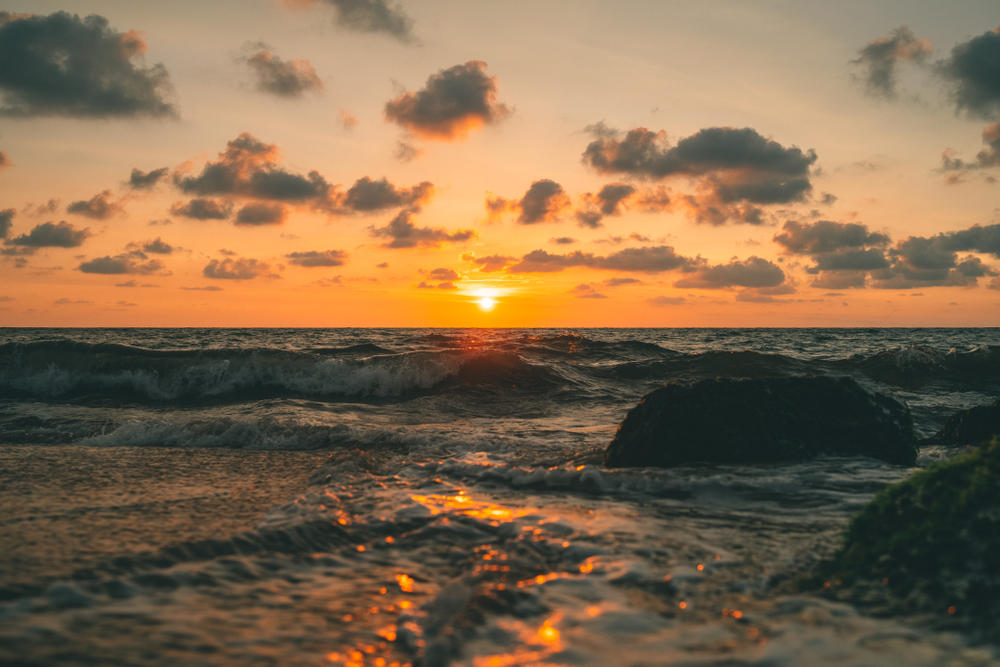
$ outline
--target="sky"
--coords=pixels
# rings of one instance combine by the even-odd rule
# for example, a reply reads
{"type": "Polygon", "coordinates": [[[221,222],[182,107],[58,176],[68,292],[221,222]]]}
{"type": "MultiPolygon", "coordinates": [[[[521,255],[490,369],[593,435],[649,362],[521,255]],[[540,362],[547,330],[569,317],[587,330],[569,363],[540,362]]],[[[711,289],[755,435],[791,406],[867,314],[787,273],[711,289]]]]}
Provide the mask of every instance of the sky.
{"type": "Polygon", "coordinates": [[[232,0],[159,2],[10,0],[0,3],[0,326],[535,327],[998,326],[1000,314],[1000,18],[991,0],[865,2],[600,0],[232,0]]]}

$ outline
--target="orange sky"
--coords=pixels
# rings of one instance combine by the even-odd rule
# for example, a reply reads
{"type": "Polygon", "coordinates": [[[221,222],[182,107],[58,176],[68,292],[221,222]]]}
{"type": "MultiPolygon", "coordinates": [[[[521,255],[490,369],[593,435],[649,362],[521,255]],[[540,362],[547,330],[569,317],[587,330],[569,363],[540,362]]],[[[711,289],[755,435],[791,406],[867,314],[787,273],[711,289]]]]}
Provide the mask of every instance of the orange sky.
{"type": "Polygon", "coordinates": [[[176,2],[167,7],[129,1],[8,1],[0,22],[0,326],[997,326],[1000,312],[1000,75],[1000,35],[986,3],[780,3],[575,2],[489,3],[365,0],[176,2]]]}

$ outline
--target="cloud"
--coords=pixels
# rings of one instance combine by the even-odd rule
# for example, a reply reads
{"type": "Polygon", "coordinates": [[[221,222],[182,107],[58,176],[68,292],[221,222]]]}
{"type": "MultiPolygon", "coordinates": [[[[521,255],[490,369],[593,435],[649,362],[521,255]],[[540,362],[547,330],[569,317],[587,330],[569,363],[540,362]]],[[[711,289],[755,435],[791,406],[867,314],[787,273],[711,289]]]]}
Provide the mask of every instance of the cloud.
{"type": "Polygon", "coordinates": [[[60,200],[56,198],[53,198],[48,200],[45,204],[36,205],[32,203],[27,204],[21,211],[21,213],[35,216],[39,216],[56,213],[59,208],[60,200]]]}
{"type": "Polygon", "coordinates": [[[438,281],[451,281],[459,279],[459,274],[454,270],[446,268],[437,268],[428,272],[428,277],[433,280],[438,281]]]}
{"type": "Polygon", "coordinates": [[[78,300],[74,301],[64,297],[52,302],[56,305],[71,305],[88,304],[92,304],[92,301],[84,300],[78,300]]]}
{"type": "Polygon", "coordinates": [[[118,287],[123,287],[132,288],[139,287],[135,280],[130,280],[123,283],[116,283],[115,286],[118,287]]]}
{"type": "Polygon", "coordinates": [[[0,239],[6,239],[8,236],[13,226],[13,220],[17,213],[14,208],[0,210],[0,239]]]}
{"type": "Polygon", "coordinates": [[[265,49],[244,59],[256,77],[256,86],[259,91],[282,97],[290,98],[301,97],[307,92],[322,90],[323,84],[312,65],[306,60],[296,59],[285,62],[265,49]]]}
{"type": "Polygon", "coordinates": [[[198,220],[222,220],[230,218],[233,208],[233,203],[226,201],[220,202],[212,199],[202,198],[195,198],[184,204],[180,202],[174,204],[170,210],[171,214],[198,220]]]}
{"type": "Polygon", "coordinates": [[[326,267],[341,266],[345,264],[347,260],[347,252],[340,250],[328,250],[324,251],[313,251],[293,252],[285,255],[291,264],[303,267],[326,267]]]}
{"type": "Polygon", "coordinates": [[[63,116],[85,118],[137,117],[176,117],[176,108],[165,100],[172,90],[166,68],[161,64],[145,67],[140,64],[148,47],[136,30],[120,33],[111,28],[107,19],[95,14],[81,20],[79,16],[60,11],[50,15],[15,15],[4,12],[0,17],[0,86],[3,98],[0,114],[10,116],[63,116]]]}
{"type": "Polygon", "coordinates": [[[13,167],[13,163],[9,157],[4,151],[0,150],[0,172],[8,168],[13,167]]]}
{"type": "Polygon", "coordinates": [[[619,215],[622,209],[624,202],[636,192],[636,188],[632,185],[621,183],[606,184],[597,194],[587,193],[582,196],[585,207],[577,210],[574,214],[580,227],[598,228],[604,225],[600,221],[606,216],[619,215]]]}
{"type": "Polygon", "coordinates": [[[979,278],[997,275],[996,271],[973,255],[959,257],[959,253],[988,254],[1000,259],[1000,224],[985,226],[976,225],[964,230],[940,233],[931,237],[910,237],[887,249],[890,239],[885,234],[869,232],[866,226],[852,223],[836,223],[825,221],[804,225],[790,221],[774,239],[789,254],[804,254],[810,256],[815,265],[806,267],[806,272],[816,276],[812,286],[833,289],[859,288],[904,289],[940,286],[976,286],[979,278]]]}
{"type": "Polygon", "coordinates": [[[27,234],[5,241],[6,245],[28,246],[33,248],[48,247],[60,247],[69,248],[81,246],[86,239],[91,236],[90,228],[78,229],[73,225],[64,221],[57,223],[47,222],[36,226],[27,234]]]}
{"type": "Polygon", "coordinates": [[[179,289],[186,291],[198,291],[217,292],[224,291],[223,288],[216,286],[194,287],[187,287],[183,286],[179,289]]]}
{"type": "Polygon", "coordinates": [[[245,205],[238,211],[235,224],[253,226],[257,225],[274,224],[281,225],[287,220],[287,211],[284,205],[280,203],[273,203],[257,202],[245,205]]]}
{"type": "Polygon", "coordinates": [[[137,307],[138,305],[139,304],[122,301],[118,301],[116,305],[122,306],[125,307],[137,307]]]}
{"type": "Polygon", "coordinates": [[[686,300],[685,297],[676,297],[658,296],[646,300],[646,303],[654,307],[662,307],[685,304],[686,300]]]}
{"type": "Polygon", "coordinates": [[[107,219],[116,215],[124,215],[125,211],[120,201],[113,201],[111,190],[106,190],[96,195],[89,200],[83,200],[70,203],[66,209],[68,213],[76,214],[95,219],[102,220],[107,219]]]}
{"type": "Polygon", "coordinates": [[[983,142],[986,146],[977,154],[975,162],[967,163],[960,159],[955,157],[955,151],[948,149],[942,154],[943,170],[947,171],[983,169],[1000,166],[1000,122],[985,127],[982,134],[983,142]]]}
{"type": "Polygon", "coordinates": [[[410,143],[403,141],[397,141],[396,148],[393,153],[394,157],[401,162],[409,162],[417,158],[425,152],[410,143]]]}
{"type": "Polygon", "coordinates": [[[631,284],[642,284],[642,281],[635,278],[628,277],[624,278],[613,278],[604,280],[603,284],[608,287],[616,287],[631,284]]]}
{"type": "Polygon", "coordinates": [[[285,0],[285,4],[294,7],[311,7],[321,2],[333,8],[336,13],[335,23],[341,27],[355,32],[384,33],[393,37],[404,43],[415,41],[412,34],[413,21],[398,4],[391,6],[384,0],[285,0]]]}
{"type": "Polygon", "coordinates": [[[165,177],[169,172],[169,168],[165,167],[146,172],[137,168],[133,168],[127,185],[131,190],[150,190],[165,177]]]}
{"type": "Polygon", "coordinates": [[[765,221],[760,206],[801,202],[811,190],[810,169],[817,157],[813,150],[805,152],[796,147],[786,148],[749,128],[706,128],[671,145],[664,132],[656,132],[640,127],[629,131],[623,139],[599,138],[589,144],[583,154],[583,162],[601,173],[618,174],[653,180],[681,177],[696,180],[695,193],[672,199],[664,189],[646,203],[667,211],[671,205],[682,205],[698,221],[717,225],[732,221],[761,225],[765,221]]]}
{"type": "Polygon", "coordinates": [[[80,264],[77,269],[84,273],[113,275],[130,274],[149,275],[165,269],[165,265],[159,259],[149,259],[143,251],[134,250],[113,257],[109,256],[94,259],[80,264]]]}
{"type": "Polygon", "coordinates": [[[952,96],[958,110],[965,111],[968,115],[995,121],[1000,115],[1000,27],[964,42],[956,45],[948,58],[938,64],[937,70],[953,85],[952,96]]]}
{"type": "Polygon", "coordinates": [[[367,228],[372,237],[392,239],[388,242],[381,245],[385,248],[439,247],[446,243],[464,242],[476,236],[476,232],[472,230],[461,230],[451,233],[442,228],[423,227],[418,229],[412,221],[413,211],[403,210],[384,227],[377,228],[373,226],[367,228]]]}
{"type": "Polygon", "coordinates": [[[258,278],[279,278],[280,276],[272,272],[269,264],[256,259],[242,258],[235,260],[227,258],[223,260],[212,260],[203,270],[203,275],[207,278],[233,280],[248,280],[258,278]]]}
{"type": "Polygon", "coordinates": [[[350,130],[357,126],[359,121],[354,114],[342,108],[339,113],[339,121],[344,130],[350,130]]]}
{"type": "Polygon", "coordinates": [[[781,268],[768,260],[756,256],[752,256],[744,260],[733,260],[728,263],[711,266],[703,266],[679,280],[674,282],[673,286],[679,288],[713,289],[733,287],[763,288],[776,286],[784,283],[785,275],[781,268]]]}
{"type": "Polygon", "coordinates": [[[888,235],[876,232],[869,232],[867,226],[857,223],[841,223],[822,220],[809,224],[790,220],[784,224],[781,232],[775,234],[773,239],[787,254],[812,255],[835,252],[846,249],[856,249],[872,246],[887,246],[890,242],[888,235]]]}
{"type": "Polygon", "coordinates": [[[446,282],[442,282],[436,285],[430,284],[426,282],[422,281],[415,288],[422,289],[440,289],[451,290],[458,289],[456,285],[450,281],[446,282]]]}
{"type": "Polygon", "coordinates": [[[433,183],[425,181],[410,188],[397,188],[384,177],[378,180],[373,180],[366,175],[356,181],[343,197],[340,208],[350,212],[372,212],[381,211],[392,208],[405,207],[417,209],[432,198],[435,192],[433,183]]]}
{"type": "Polygon", "coordinates": [[[149,240],[141,243],[137,242],[130,243],[127,248],[132,249],[141,247],[142,251],[149,253],[169,255],[173,253],[177,248],[165,242],[159,236],[154,240],[149,240]]]}
{"type": "Polygon", "coordinates": [[[176,173],[173,182],[182,192],[199,196],[224,196],[233,195],[261,200],[308,203],[320,208],[328,207],[333,188],[318,172],[312,171],[306,176],[289,172],[278,165],[280,150],[276,144],[267,144],[248,133],[242,133],[235,139],[227,142],[226,150],[220,152],[217,160],[206,163],[200,174],[193,176],[176,173]]]}
{"type": "Polygon", "coordinates": [[[497,101],[497,78],[486,75],[486,63],[474,60],[442,70],[428,78],[424,88],[416,92],[406,92],[385,104],[385,115],[387,120],[398,124],[417,136],[427,139],[448,140],[464,139],[470,131],[484,125],[499,122],[511,113],[507,106],[497,101]]]}
{"type": "Polygon", "coordinates": [[[584,283],[576,286],[569,291],[577,298],[604,299],[609,297],[596,291],[590,283],[584,283]]]}
{"type": "Polygon", "coordinates": [[[478,257],[472,252],[466,252],[461,254],[461,260],[473,263],[479,266],[479,271],[485,273],[494,272],[502,270],[508,265],[515,261],[515,257],[497,254],[486,256],[478,257]]]}
{"type": "Polygon", "coordinates": [[[519,214],[516,222],[524,225],[558,221],[563,212],[571,207],[571,200],[561,185],[549,179],[541,179],[533,182],[520,200],[511,200],[489,194],[485,201],[485,205],[489,219],[496,220],[505,212],[514,212],[519,214]]]}
{"type": "Polygon", "coordinates": [[[549,241],[550,243],[558,245],[567,245],[576,243],[577,239],[570,237],[556,237],[554,238],[550,238],[549,241]]]}
{"type": "Polygon", "coordinates": [[[602,120],[596,123],[588,125],[583,128],[582,132],[589,134],[596,139],[602,139],[600,138],[611,139],[621,136],[621,131],[606,125],[604,121],[602,120]]]}
{"type": "Polygon", "coordinates": [[[869,43],[858,52],[858,57],[849,63],[862,69],[862,75],[851,75],[856,80],[862,83],[865,91],[870,96],[892,100],[897,97],[897,63],[909,61],[919,64],[926,63],[933,50],[931,42],[925,39],[919,39],[905,26],[901,26],[890,33],[869,43]]]}
{"type": "Polygon", "coordinates": [[[543,250],[535,250],[526,254],[516,263],[507,267],[507,273],[539,273],[558,272],[571,267],[587,267],[596,269],[656,273],[694,267],[698,261],[677,254],[672,246],[651,246],[653,247],[627,248],[606,256],[597,256],[579,251],[562,255],[551,254],[543,250]]]}

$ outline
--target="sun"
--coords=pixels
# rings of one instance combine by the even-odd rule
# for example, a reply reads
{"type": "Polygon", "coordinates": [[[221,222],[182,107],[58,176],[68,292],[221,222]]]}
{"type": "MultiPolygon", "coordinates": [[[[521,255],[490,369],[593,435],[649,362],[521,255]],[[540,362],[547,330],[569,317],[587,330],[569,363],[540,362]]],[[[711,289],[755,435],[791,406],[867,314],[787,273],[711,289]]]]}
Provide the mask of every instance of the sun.
{"type": "Polygon", "coordinates": [[[489,297],[484,297],[478,302],[480,307],[484,310],[489,311],[495,306],[497,302],[493,299],[489,297]]]}

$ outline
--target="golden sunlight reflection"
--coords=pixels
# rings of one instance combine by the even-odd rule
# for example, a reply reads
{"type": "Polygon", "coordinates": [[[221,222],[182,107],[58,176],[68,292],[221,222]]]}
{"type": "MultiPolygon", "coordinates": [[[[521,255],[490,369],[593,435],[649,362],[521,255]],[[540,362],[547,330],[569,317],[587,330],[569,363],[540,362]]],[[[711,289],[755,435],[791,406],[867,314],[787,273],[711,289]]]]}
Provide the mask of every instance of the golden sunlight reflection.
{"type": "Polygon", "coordinates": [[[453,511],[478,518],[490,520],[494,525],[499,525],[499,521],[507,521],[538,512],[532,508],[524,508],[518,509],[505,507],[494,503],[475,501],[463,491],[459,491],[457,495],[413,495],[411,499],[429,509],[433,515],[446,511],[453,511]]]}
{"type": "Polygon", "coordinates": [[[562,614],[558,613],[543,622],[541,626],[533,631],[521,623],[507,624],[506,630],[516,632],[528,644],[539,648],[533,649],[522,647],[510,653],[473,657],[473,667],[548,667],[553,664],[549,660],[550,656],[563,650],[563,646],[560,640],[560,632],[555,626],[562,618],[562,614]]]}

